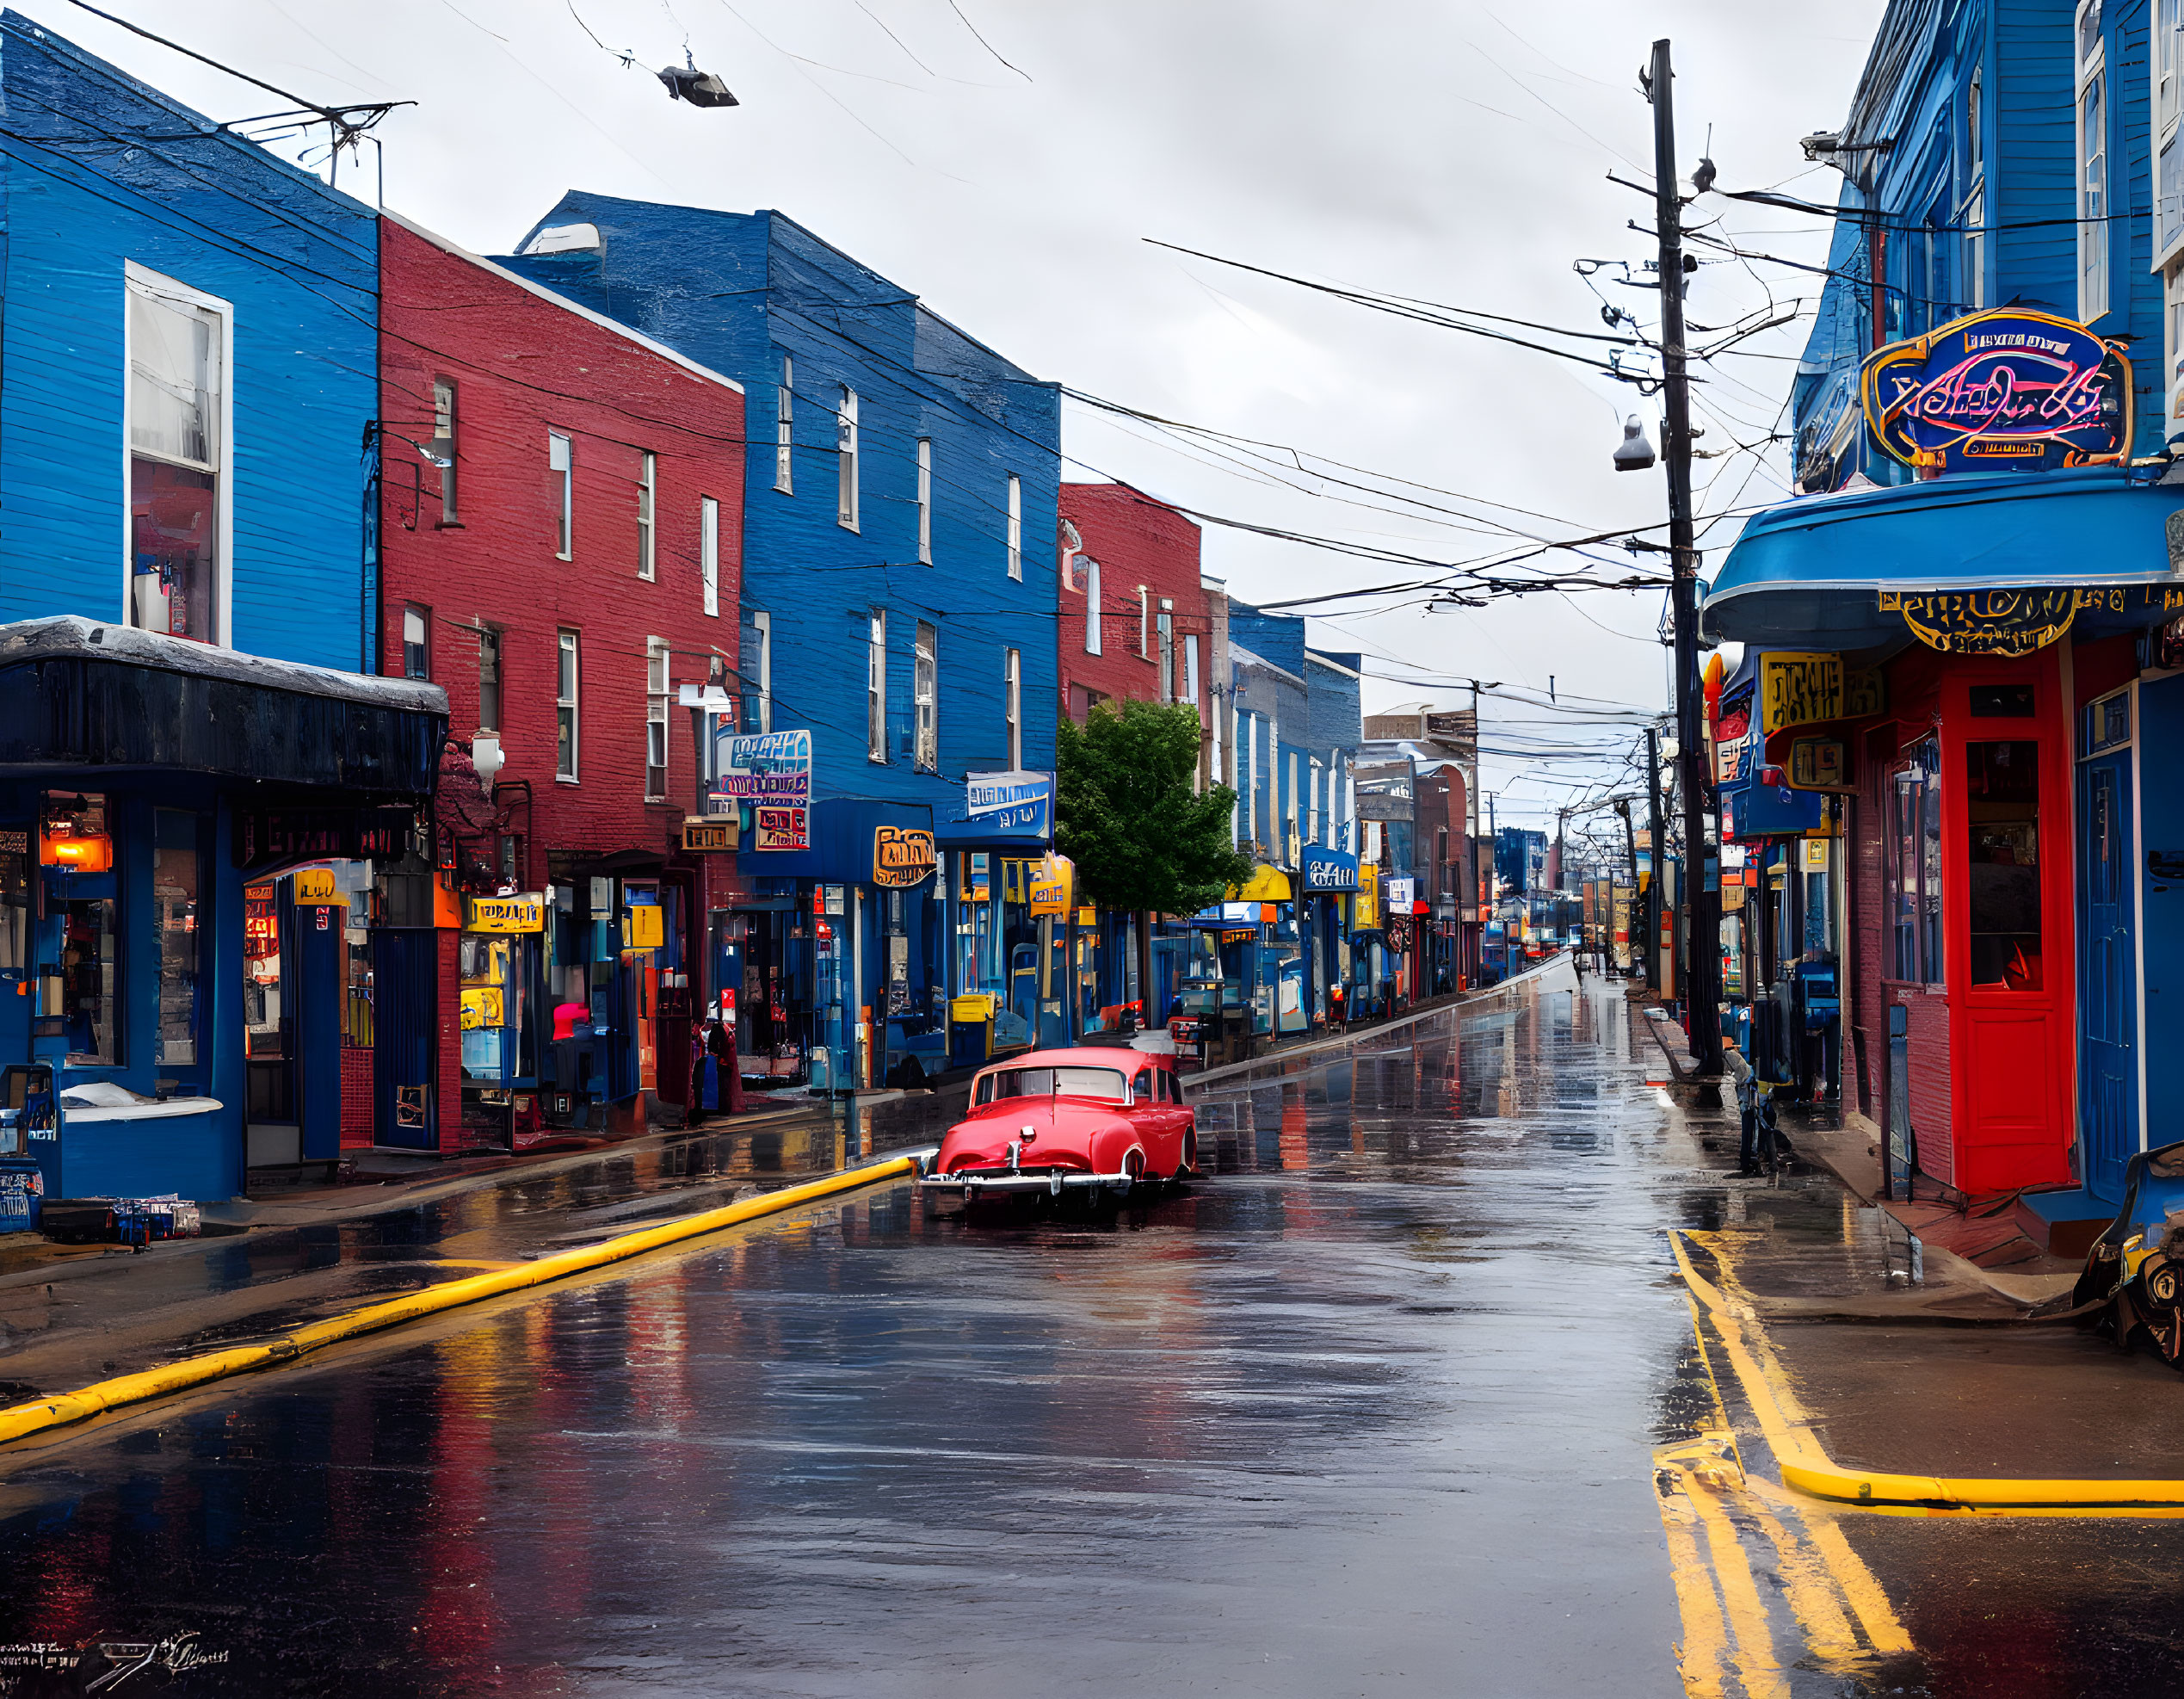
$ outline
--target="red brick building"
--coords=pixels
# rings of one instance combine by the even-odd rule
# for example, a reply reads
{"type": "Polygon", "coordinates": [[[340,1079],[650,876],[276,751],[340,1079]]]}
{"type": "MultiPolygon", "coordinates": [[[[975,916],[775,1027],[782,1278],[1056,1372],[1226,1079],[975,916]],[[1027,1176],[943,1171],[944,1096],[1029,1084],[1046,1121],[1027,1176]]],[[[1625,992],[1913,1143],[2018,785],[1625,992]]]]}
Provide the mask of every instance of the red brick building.
{"type": "MultiPolygon", "coordinates": [[[[421,989],[420,938],[391,943],[376,985],[382,1067],[404,1070],[386,1039],[391,1018],[431,1035],[430,1091],[438,1149],[456,1147],[448,1112],[460,1102],[471,1143],[487,1142],[503,1120],[519,1139],[544,1127],[626,1127],[639,1117],[645,1089],[679,1103],[686,1093],[691,1010],[713,997],[707,917],[729,906],[733,855],[684,849],[686,816],[704,812],[700,742],[710,715],[688,703],[682,687],[735,686],[740,592],[744,409],[739,386],[644,337],[391,215],[382,218],[379,655],[383,672],[428,678],[447,690],[452,714],[435,847],[435,1008],[428,1023],[395,979],[421,989]],[[540,901],[509,914],[492,903],[528,893],[540,901]]],[[[416,908],[379,918],[422,930],[416,908]]]]}
{"type": "Polygon", "coordinates": [[[1079,724],[1098,701],[1118,699],[1189,701],[1199,708],[1203,738],[1211,744],[1216,686],[1225,683],[1225,655],[1216,656],[1212,599],[1200,575],[1200,529],[1183,514],[1125,484],[1064,484],[1060,488],[1061,581],[1058,677],[1060,711],[1079,724]]]}

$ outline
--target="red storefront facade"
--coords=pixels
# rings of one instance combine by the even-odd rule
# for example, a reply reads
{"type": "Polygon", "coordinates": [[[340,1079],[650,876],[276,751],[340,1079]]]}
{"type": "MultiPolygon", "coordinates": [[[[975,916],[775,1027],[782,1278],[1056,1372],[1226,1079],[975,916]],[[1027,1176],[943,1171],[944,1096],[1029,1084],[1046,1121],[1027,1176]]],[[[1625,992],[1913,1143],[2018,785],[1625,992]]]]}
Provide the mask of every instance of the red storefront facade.
{"type": "Polygon", "coordinates": [[[601,1132],[642,1127],[645,1094],[684,1099],[692,1015],[715,999],[706,917],[729,908],[735,885],[733,848],[685,850],[685,819],[704,812],[701,746],[710,720],[688,702],[689,687],[735,695],[741,573],[744,398],[736,383],[391,215],[381,221],[382,287],[379,657],[383,672],[427,677],[447,690],[452,712],[436,849],[438,1148],[453,1147],[448,1107],[476,1108],[488,1049],[473,1032],[497,1014],[514,1036],[489,1108],[512,1100],[520,1141],[527,1093],[537,1094],[543,1124],[601,1132]],[[536,941],[472,934],[476,899],[538,893],[544,911],[536,941]],[[589,1030],[598,1045],[571,1059],[566,1034],[589,1030]],[[506,996],[496,1002],[478,975],[503,971],[506,996]]]}

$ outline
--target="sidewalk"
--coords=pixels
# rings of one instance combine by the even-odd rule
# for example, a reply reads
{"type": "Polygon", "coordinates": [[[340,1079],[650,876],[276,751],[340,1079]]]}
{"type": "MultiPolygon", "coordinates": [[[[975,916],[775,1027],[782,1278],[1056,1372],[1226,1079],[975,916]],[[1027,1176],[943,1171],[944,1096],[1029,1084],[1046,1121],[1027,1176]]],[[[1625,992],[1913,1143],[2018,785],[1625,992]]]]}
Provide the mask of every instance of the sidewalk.
{"type": "Polygon", "coordinates": [[[63,1246],[38,1242],[0,1251],[0,1401],[10,1402],[281,1331],[368,1301],[525,1260],[664,1218],[836,1171],[877,1149],[916,1143],[922,1116],[883,1128],[865,1116],[853,1141],[839,1106],[811,1102],[714,1119],[698,1129],[660,1130],[601,1149],[468,1163],[387,1183],[345,1186],[207,1209],[207,1236],[157,1243],[139,1253],[115,1245],[63,1246]]]}

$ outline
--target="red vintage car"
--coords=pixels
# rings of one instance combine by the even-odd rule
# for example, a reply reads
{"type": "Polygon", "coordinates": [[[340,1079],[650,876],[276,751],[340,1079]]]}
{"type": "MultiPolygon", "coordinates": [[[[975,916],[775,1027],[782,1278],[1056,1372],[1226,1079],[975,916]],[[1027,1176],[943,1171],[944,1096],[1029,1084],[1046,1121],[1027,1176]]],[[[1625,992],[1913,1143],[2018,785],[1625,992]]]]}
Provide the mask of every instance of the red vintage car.
{"type": "Polygon", "coordinates": [[[968,1115],[948,1131],[918,1184],[928,1195],[957,1195],[968,1202],[1010,1196],[1126,1194],[1137,1187],[1186,1181],[1195,1173],[1197,1152],[1194,1112],[1183,1100],[1172,1057],[1123,1048],[1082,1047],[1033,1052],[989,1067],[975,1078],[968,1115]]]}

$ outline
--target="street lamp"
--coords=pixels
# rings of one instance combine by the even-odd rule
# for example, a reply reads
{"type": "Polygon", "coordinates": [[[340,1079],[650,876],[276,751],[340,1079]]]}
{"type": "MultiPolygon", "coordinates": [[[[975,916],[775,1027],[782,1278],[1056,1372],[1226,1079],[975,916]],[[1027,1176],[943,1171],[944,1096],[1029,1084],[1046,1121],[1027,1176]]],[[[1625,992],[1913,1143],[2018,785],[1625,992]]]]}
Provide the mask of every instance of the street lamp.
{"type": "Polygon", "coordinates": [[[1625,422],[1623,440],[1613,451],[1613,460],[1615,470],[1626,472],[1649,469],[1656,464],[1656,451],[1644,433],[1643,423],[1638,415],[1632,413],[1625,422]]]}

